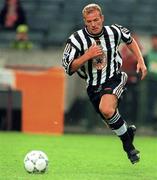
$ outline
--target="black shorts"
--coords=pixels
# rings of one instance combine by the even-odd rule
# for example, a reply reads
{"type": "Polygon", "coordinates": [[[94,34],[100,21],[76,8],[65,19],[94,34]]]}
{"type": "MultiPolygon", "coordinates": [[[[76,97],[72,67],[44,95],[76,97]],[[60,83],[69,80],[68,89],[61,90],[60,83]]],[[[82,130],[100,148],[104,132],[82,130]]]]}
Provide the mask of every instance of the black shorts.
{"type": "Polygon", "coordinates": [[[99,106],[101,98],[104,94],[112,94],[116,95],[118,99],[119,99],[123,91],[124,91],[127,80],[127,74],[124,72],[120,72],[114,76],[106,82],[105,83],[98,86],[88,86],[87,89],[87,93],[90,99],[90,100],[92,103],[97,112],[101,114],[99,110],[99,106]]]}

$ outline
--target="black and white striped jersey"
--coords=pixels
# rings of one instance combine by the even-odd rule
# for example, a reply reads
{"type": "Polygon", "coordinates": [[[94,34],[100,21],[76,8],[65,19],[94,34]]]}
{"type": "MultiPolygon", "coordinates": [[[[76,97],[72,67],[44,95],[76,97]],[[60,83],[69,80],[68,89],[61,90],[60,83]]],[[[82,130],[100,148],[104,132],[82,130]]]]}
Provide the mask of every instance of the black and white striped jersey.
{"type": "Polygon", "coordinates": [[[102,84],[112,77],[118,72],[122,64],[122,60],[120,55],[118,51],[118,48],[121,42],[128,44],[132,43],[132,38],[129,30],[126,28],[122,26],[116,24],[109,26],[104,26],[102,31],[99,35],[94,35],[90,34],[86,28],[77,31],[71,35],[67,41],[63,54],[62,64],[67,74],[72,75],[71,68],[71,63],[75,60],[80,56],[84,54],[87,49],[95,42],[100,45],[101,45],[102,48],[104,53],[105,61],[104,65],[102,69],[97,69],[94,62],[94,58],[86,62],[83,66],[83,67],[78,70],[79,72],[83,71],[83,72],[86,76],[86,80],[88,85],[98,85],[102,84]]]}

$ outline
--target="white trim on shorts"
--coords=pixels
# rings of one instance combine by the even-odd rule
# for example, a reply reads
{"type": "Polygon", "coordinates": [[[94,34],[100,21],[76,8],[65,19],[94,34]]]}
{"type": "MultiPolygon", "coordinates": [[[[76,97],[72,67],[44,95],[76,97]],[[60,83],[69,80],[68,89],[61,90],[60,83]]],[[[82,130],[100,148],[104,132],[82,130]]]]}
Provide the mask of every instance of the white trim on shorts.
{"type": "Polygon", "coordinates": [[[114,89],[112,94],[116,95],[118,98],[119,99],[124,90],[124,85],[125,87],[128,78],[127,74],[125,72],[121,72],[121,81],[118,86],[114,89]]]}

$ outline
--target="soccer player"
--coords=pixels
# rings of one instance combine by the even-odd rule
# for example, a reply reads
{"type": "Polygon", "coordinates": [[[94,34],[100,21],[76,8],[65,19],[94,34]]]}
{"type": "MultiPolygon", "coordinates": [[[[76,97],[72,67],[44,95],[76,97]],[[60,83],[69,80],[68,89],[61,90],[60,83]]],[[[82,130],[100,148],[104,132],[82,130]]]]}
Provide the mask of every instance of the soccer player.
{"type": "Polygon", "coordinates": [[[63,66],[67,74],[71,75],[75,72],[78,72],[81,76],[85,78],[87,83],[87,92],[90,99],[96,110],[101,116],[108,125],[120,138],[123,144],[123,148],[131,162],[133,164],[139,161],[140,157],[138,151],[133,144],[134,135],[136,128],[134,125],[128,127],[124,120],[121,116],[118,110],[118,101],[121,95],[124,90],[125,85],[127,81],[127,74],[124,72],[120,72],[120,68],[122,64],[122,59],[118,52],[119,44],[123,41],[130,50],[134,53],[137,60],[137,73],[141,73],[141,79],[143,80],[147,74],[147,70],[142,56],[138,46],[134,39],[131,36],[130,31],[126,28],[117,24],[109,26],[104,26],[104,17],[100,6],[96,4],[87,4],[82,11],[83,18],[85,26],[84,28],[73,33],[68,39],[64,50],[62,62],[63,66]]]}

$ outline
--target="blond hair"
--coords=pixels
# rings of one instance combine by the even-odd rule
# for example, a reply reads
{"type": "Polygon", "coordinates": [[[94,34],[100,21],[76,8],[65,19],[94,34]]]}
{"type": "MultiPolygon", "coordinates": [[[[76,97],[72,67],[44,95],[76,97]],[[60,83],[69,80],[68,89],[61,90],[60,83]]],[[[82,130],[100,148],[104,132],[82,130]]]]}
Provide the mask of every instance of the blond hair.
{"type": "Polygon", "coordinates": [[[85,19],[85,15],[89,14],[94,11],[96,10],[99,11],[100,15],[102,15],[102,11],[100,6],[94,3],[90,4],[89,4],[84,7],[82,11],[82,14],[85,19]]]}

